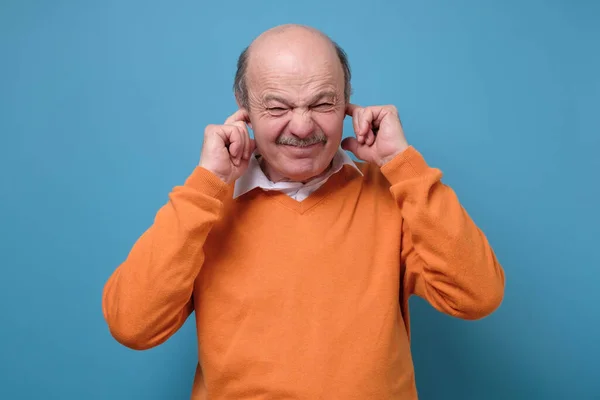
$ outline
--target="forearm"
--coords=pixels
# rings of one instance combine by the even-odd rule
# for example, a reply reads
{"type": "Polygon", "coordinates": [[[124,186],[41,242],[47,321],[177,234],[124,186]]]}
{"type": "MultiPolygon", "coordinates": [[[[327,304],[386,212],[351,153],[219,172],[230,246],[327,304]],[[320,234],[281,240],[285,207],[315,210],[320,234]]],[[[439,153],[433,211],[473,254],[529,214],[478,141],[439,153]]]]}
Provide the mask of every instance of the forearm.
{"type": "Polygon", "coordinates": [[[382,167],[382,171],[391,184],[391,192],[400,208],[404,221],[402,247],[402,259],[405,266],[405,283],[410,291],[426,299],[438,310],[457,317],[468,319],[480,318],[489,314],[498,307],[503,297],[505,280],[504,273],[486,237],[463,208],[453,190],[441,182],[441,171],[429,167],[419,153],[412,147],[382,167]]]}
{"type": "Polygon", "coordinates": [[[203,247],[211,228],[220,217],[226,185],[206,170],[197,168],[183,186],[177,187],[169,194],[169,201],[157,212],[153,224],[136,242],[125,261],[116,269],[105,285],[103,296],[103,312],[112,334],[119,342],[136,349],[150,348],[163,342],[179,329],[193,309],[192,294],[195,280],[202,266],[204,258],[203,247]]]}

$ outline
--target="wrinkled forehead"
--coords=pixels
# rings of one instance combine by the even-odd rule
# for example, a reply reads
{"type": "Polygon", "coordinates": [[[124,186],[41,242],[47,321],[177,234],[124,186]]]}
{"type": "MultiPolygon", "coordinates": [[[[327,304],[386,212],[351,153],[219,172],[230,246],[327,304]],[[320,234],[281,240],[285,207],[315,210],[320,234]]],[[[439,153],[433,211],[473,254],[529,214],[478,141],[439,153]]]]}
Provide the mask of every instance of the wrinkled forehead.
{"type": "Polygon", "coordinates": [[[343,97],[344,89],[344,79],[343,70],[337,56],[332,56],[326,52],[301,54],[282,51],[276,53],[254,57],[249,64],[247,79],[249,95],[256,101],[264,101],[266,97],[290,97],[290,100],[303,102],[321,92],[326,92],[343,97]]]}

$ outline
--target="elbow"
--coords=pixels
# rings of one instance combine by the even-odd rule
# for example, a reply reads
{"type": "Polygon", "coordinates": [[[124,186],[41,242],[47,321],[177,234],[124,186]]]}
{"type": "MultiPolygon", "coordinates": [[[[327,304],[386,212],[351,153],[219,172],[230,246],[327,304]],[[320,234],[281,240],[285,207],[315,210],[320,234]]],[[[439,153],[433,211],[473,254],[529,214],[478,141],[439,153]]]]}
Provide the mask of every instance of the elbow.
{"type": "Polygon", "coordinates": [[[506,278],[504,270],[494,257],[492,262],[485,268],[477,267],[472,269],[479,272],[473,275],[468,284],[463,285],[463,294],[461,297],[465,300],[457,310],[457,317],[467,320],[479,320],[489,316],[496,312],[500,307],[504,299],[506,278]]]}
{"type": "Polygon", "coordinates": [[[114,296],[110,296],[111,292],[106,290],[103,298],[102,307],[103,315],[111,335],[117,342],[133,350],[147,350],[163,344],[178,330],[192,311],[191,301],[185,309],[174,312],[167,307],[157,307],[139,306],[140,302],[125,301],[114,296]]]}
{"type": "Polygon", "coordinates": [[[489,316],[498,310],[502,303],[504,298],[504,282],[503,279],[491,285],[486,285],[481,287],[469,296],[467,296],[467,300],[457,311],[458,317],[467,320],[479,320],[489,316]]]}
{"type": "Polygon", "coordinates": [[[501,305],[503,298],[503,290],[497,290],[492,293],[486,294],[485,297],[481,297],[477,299],[473,299],[469,307],[465,307],[462,311],[462,315],[459,316],[467,320],[479,320],[489,316],[495,312],[501,305]]]}
{"type": "Polygon", "coordinates": [[[113,282],[109,280],[103,290],[101,306],[104,319],[107,324],[110,335],[119,343],[130,349],[137,350],[145,350],[153,348],[159,344],[153,336],[151,332],[151,325],[148,320],[133,312],[137,307],[130,303],[124,302],[118,292],[115,292],[115,286],[113,282]]]}
{"type": "Polygon", "coordinates": [[[120,324],[113,324],[109,323],[108,325],[111,336],[119,343],[128,348],[141,351],[150,349],[160,344],[155,341],[151,340],[144,330],[135,328],[131,326],[120,324]]]}
{"type": "MultiPolygon", "coordinates": [[[[178,318],[173,321],[163,316],[154,314],[148,312],[137,314],[139,313],[122,312],[123,308],[117,307],[109,308],[104,305],[103,310],[104,317],[111,335],[117,342],[133,350],[146,350],[151,349],[160,345],[167,341],[179,328],[185,320],[185,318],[178,318]],[[167,323],[161,323],[161,321],[167,321],[167,323]]],[[[123,309],[131,309],[131,306],[123,309]]]]}
{"type": "Polygon", "coordinates": [[[142,323],[132,316],[114,309],[109,309],[105,303],[103,306],[103,315],[108,327],[110,335],[119,343],[133,350],[148,350],[162,343],[156,337],[151,334],[146,324],[142,323]]]}

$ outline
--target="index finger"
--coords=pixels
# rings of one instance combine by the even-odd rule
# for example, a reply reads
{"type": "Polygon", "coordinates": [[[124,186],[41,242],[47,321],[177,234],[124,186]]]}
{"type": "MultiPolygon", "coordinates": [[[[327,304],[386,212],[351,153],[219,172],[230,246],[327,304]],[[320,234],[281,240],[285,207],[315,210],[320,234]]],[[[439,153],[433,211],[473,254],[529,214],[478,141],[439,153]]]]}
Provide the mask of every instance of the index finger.
{"type": "Polygon", "coordinates": [[[354,104],[350,103],[348,103],[345,110],[346,115],[353,116],[354,112],[360,108],[360,107],[354,104]]]}
{"type": "Polygon", "coordinates": [[[233,123],[238,121],[249,122],[249,115],[246,109],[240,109],[226,119],[225,124],[233,124],[233,123]]]}

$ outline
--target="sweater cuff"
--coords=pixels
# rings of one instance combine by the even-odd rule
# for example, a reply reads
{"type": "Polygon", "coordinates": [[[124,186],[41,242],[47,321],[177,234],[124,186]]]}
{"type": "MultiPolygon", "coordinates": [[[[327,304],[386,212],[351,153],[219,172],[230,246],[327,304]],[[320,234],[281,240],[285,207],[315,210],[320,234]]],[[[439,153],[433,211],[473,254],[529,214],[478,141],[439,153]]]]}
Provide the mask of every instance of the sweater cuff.
{"type": "Polygon", "coordinates": [[[227,193],[228,185],[214,174],[203,167],[197,166],[189,177],[185,181],[184,187],[188,187],[203,193],[209,196],[222,200],[227,193]]]}
{"type": "Polygon", "coordinates": [[[419,176],[420,175],[429,169],[429,167],[421,154],[413,147],[409,145],[409,147],[381,167],[381,171],[388,181],[393,185],[407,179],[419,176]]]}

